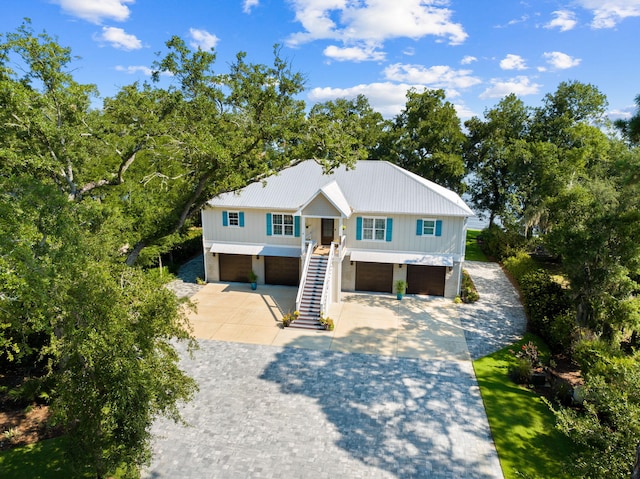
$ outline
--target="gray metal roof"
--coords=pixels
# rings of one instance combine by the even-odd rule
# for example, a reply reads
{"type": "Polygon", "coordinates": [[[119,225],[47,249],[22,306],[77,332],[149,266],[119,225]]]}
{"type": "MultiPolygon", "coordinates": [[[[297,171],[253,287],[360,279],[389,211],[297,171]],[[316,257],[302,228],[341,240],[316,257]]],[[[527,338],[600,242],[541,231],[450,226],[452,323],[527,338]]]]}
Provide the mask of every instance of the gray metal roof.
{"type": "Polygon", "coordinates": [[[344,167],[337,168],[329,175],[322,174],[322,167],[313,160],[306,160],[295,166],[284,170],[278,174],[267,178],[264,183],[256,182],[236,192],[223,194],[210,200],[208,204],[215,207],[242,208],[261,208],[273,210],[297,210],[306,203],[324,187],[335,181],[342,192],[349,206],[354,213],[384,214],[406,214],[432,216],[458,216],[469,217],[475,215],[456,193],[386,161],[368,160],[358,161],[354,169],[348,170],[344,167]]]}

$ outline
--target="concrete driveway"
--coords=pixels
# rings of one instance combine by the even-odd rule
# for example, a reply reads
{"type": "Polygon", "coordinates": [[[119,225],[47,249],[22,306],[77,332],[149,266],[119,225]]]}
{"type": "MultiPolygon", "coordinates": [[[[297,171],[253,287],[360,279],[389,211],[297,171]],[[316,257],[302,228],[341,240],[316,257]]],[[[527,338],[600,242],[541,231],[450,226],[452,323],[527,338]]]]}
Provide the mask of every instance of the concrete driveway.
{"type": "Polygon", "coordinates": [[[159,418],[153,426],[153,460],[142,476],[147,479],[176,478],[425,478],[503,479],[502,473],[470,358],[480,357],[509,344],[524,332],[526,320],[516,293],[497,264],[465,263],[479,290],[482,299],[474,305],[458,305],[440,298],[405,297],[401,302],[390,295],[346,294],[342,304],[330,312],[337,325],[333,332],[305,332],[279,328],[280,315],[294,309],[295,288],[261,287],[255,292],[240,284],[196,286],[195,281],[176,286],[182,291],[200,291],[192,298],[199,304],[199,313],[190,317],[201,346],[192,357],[181,350],[182,367],[201,387],[194,400],[180,408],[186,425],[159,418]]]}
{"type": "Polygon", "coordinates": [[[459,321],[456,306],[452,301],[443,298],[420,296],[407,296],[399,302],[394,295],[374,293],[343,293],[342,302],[332,306],[328,314],[335,322],[335,331],[309,331],[292,328],[282,328],[281,321],[283,314],[294,311],[297,288],[281,286],[260,285],[256,291],[251,291],[249,285],[240,283],[208,284],[193,296],[192,300],[197,306],[197,312],[189,314],[196,338],[213,340],[347,352],[426,359],[470,360],[463,329],[459,321]]]}

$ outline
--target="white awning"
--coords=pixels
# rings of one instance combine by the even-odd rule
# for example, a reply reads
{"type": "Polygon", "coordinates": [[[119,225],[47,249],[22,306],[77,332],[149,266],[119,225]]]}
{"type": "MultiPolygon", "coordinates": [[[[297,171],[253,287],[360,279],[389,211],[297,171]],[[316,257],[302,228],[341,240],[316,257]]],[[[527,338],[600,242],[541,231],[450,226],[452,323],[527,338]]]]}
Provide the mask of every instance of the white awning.
{"type": "Polygon", "coordinates": [[[235,254],[257,256],[269,256],[292,257],[301,257],[301,247],[282,246],[259,244],[218,243],[211,244],[209,251],[212,253],[235,254]]]}
{"type": "Polygon", "coordinates": [[[453,255],[439,254],[431,254],[377,251],[356,251],[352,250],[350,256],[351,261],[371,262],[378,263],[407,264],[425,265],[434,266],[453,266],[454,261],[453,255]]]}

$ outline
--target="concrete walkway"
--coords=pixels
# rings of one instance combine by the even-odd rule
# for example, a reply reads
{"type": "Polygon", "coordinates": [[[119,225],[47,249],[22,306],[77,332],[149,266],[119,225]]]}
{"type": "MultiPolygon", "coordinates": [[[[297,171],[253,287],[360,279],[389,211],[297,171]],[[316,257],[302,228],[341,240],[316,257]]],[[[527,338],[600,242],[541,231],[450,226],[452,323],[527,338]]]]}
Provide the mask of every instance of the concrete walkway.
{"type": "MultiPolygon", "coordinates": [[[[249,309],[262,302],[272,316],[266,318],[269,324],[253,325],[246,311],[227,310],[220,325],[198,334],[212,338],[245,324],[248,330],[263,327],[273,332],[273,339],[248,341],[249,336],[200,340],[201,349],[191,359],[183,352],[183,367],[201,386],[196,398],[182,409],[188,427],[161,418],[154,426],[154,454],[151,466],[142,473],[144,478],[363,478],[503,478],[470,359],[479,357],[510,343],[524,332],[524,314],[513,289],[497,265],[488,263],[465,263],[483,298],[475,305],[454,305],[451,301],[438,298],[406,298],[401,302],[388,295],[346,294],[342,305],[330,312],[337,324],[333,334],[325,332],[304,333],[280,329],[277,316],[288,309],[286,295],[270,294],[274,302],[261,298],[268,288],[259,288],[253,298],[246,297],[242,304],[249,309]]],[[[201,310],[219,311],[239,286],[227,285],[220,304],[199,305],[201,310]]]]}

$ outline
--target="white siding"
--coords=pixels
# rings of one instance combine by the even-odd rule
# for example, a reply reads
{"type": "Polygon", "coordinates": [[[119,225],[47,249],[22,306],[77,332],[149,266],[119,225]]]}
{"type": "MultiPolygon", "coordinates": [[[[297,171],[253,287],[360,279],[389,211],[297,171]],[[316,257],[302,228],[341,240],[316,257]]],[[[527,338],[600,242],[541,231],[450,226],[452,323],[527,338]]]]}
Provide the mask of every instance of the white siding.
{"type": "MultiPolygon", "coordinates": [[[[272,211],[260,210],[241,210],[244,214],[244,227],[237,227],[223,226],[222,213],[223,209],[215,208],[207,208],[202,211],[203,239],[206,247],[215,242],[247,243],[270,244],[276,245],[297,246],[301,245],[301,238],[293,236],[267,236],[266,217],[266,213],[283,212],[276,210],[272,211]]],[[[283,213],[294,214],[291,211],[287,212],[283,213]]],[[[301,220],[301,230],[304,228],[301,220]]],[[[230,209],[225,211],[239,211],[230,209]]]]}
{"type": "Polygon", "coordinates": [[[416,221],[427,216],[399,215],[393,216],[392,235],[392,242],[382,241],[356,240],[356,227],[357,217],[375,216],[364,214],[355,214],[345,222],[347,235],[347,247],[355,249],[390,250],[408,252],[412,251],[445,254],[462,254],[462,243],[461,239],[464,232],[464,219],[456,217],[430,218],[442,220],[442,231],[441,236],[417,236],[416,231],[416,221]]]}
{"type": "Polygon", "coordinates": [[[339,217],[340,214],[336,208],[322,195],[318,195],[315,199],[308,204],[302,211],[303,215],[307,215],[317,217],[339,217]]]}

